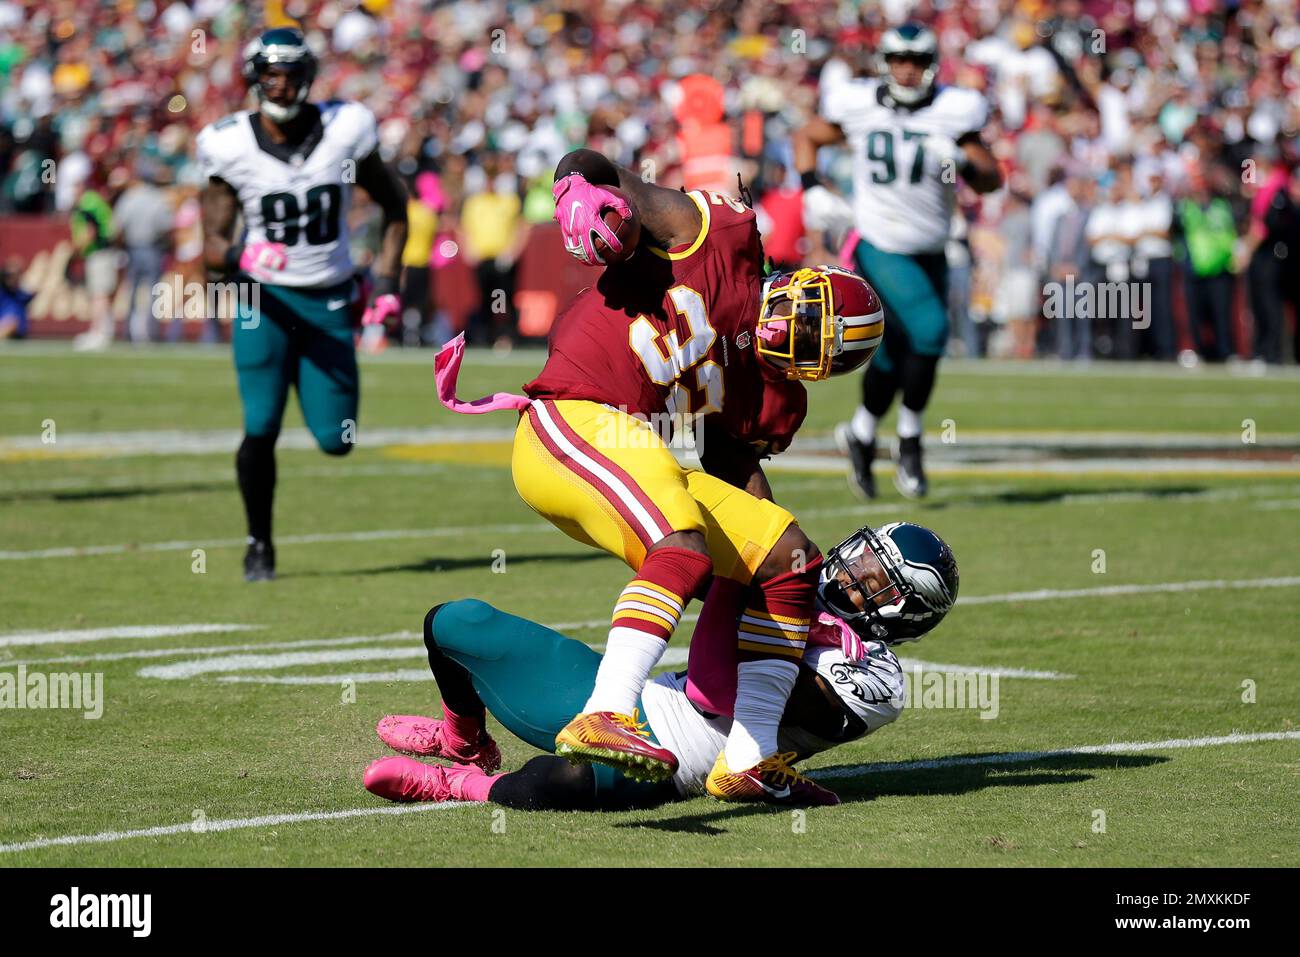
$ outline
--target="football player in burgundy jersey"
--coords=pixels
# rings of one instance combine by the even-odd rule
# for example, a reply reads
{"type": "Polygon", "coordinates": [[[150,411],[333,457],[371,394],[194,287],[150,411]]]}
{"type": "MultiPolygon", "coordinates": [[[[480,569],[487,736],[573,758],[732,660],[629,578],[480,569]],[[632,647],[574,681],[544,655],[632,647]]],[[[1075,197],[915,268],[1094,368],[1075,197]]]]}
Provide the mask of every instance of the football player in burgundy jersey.
{"type": "MultiPolygon", "coordinates": [[[[777,753],[776,730],[806,642],[821,555],[788,512],[775,504],[758,458],[786,447],[807,410],[802,383],[866,364],[884,332],[880,306],[869,286],[849,272],[822,267],[764,279],[755,215],[740,202],[714,193],[681,193],[642,182],[590,151],[577,151],[557,169],[557,210],[568,248],[585,261],[609,263],[600,279],[563,310],[552,330],[547,364],[525,390],[530,400],[516,433],[512,466],[517,490],[528,505],[572,537],[623,558],[636,574],[617,600],[604,658],[585,708],[556,738],[557,752],[575,760],[608,763],[631,775],[662,779],[675,773],[677,758],[649,741],[637,711],[641,690],[691,598],[702,594],[714,574],[751,587],[737,638],[740,657],[734,724],[710,780],[710,793],[732,799],[785,800],[793,791],[763,763],[777,753]],[[664,432],[687,417],[699,424],[704,471],[682,468],[664,443],[664,432]],[[635,250],[622,248],[605,215],[611,209],[633,225],[619,232],[638,241],[635,250]]],[[[800,781],[801,798],[817,785],[800,781]]]]}

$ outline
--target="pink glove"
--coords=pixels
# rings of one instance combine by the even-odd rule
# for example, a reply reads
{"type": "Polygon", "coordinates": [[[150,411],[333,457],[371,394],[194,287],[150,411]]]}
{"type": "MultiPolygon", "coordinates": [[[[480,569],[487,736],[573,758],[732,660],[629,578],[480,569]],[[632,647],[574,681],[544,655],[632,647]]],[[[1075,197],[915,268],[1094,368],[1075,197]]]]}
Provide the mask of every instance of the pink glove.
{"type": "Polygon", "coordinates": [[[269,242],[255,242],[245,246],[241,254],[239,265],[241,270],[259,280],[270,280],[273,273],[283,270],[287,262],[287,248],[283,243],[269,242]]]}
{"type": "Polygon", "coordinates": [[[382,324],[389,316],[398,314],[400,310],[400,301],[397,295],[391,294],[385,294],[377,297],[371,305],[364,312],[362,318],[362,325],[365,326],[382,324]]]}
{"type": "Polygon", "coordinates": [[[557,181],[552,188],[556,205],[555,218],[560,226],[566,249],[576,258],[587,265],[604,265],[605,261],[596,251],[593,238],[598,235],[615,255],[623,253],[623,245],[602,217],[606,209],[613,209],[624,219],[629,219],[633,213],[626,200],[605,188],[591,184],[581,174],[572,173],[557,181]]]}
{"type": "Polygon", "coordinates": [[[825,612],[821,612],[809,628],[809,643],[825,646],[840,648],[846,659],[853,661],[861,660],[866,657],[866,649],[862,638],[843,620],[825,612]]]}

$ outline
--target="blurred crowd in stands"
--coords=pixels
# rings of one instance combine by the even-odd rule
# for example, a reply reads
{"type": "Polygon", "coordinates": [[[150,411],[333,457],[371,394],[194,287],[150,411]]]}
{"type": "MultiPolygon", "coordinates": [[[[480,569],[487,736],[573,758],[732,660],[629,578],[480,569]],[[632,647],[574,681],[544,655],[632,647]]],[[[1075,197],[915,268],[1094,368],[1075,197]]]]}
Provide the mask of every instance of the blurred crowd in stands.
{"type": "MultiPolygon", "coordinates": [[[[533,227],[552,218],[551,170],[568,148],[586,144],[666,185],[696,185],[677,124],[689,76],[703,73],[719,83],[735,161],[760,212],[767,252],[780,264],[835,257],[832,239],[804,234],[788,136],[818,105],[819,80],[873,69],[872,47],[883,28],[913,17],[934,26],[941,44],[941,81],[982,89],[994,108],[984,136],[1005,168],[1007,188],[984,198],[962,189],[949,247],[954,352],[977,355],[1221,360],[1232,355],[1276,364],[1289,358],[1287,320],[1300,303],[1300,156],[1300,7],[1295,0],[844,0],[540,0],[333,0],[240,4],[217,0],[0,0],[0,212],[70,215],[76,252],[69,273],[100,308],[123,290],[136,307],[125,327],[132,340],[179,334],[179,322],[163,329],[129,291],[150,286],[166,269],[202,279],[194,135],[205,124],[247,104],[240,70],[242,45],[263,25],[300,23],[323,62],[312,97],[359,99],[379,117],[383,152],[411,190],[405,342],[434,343],[449,334],[438,273],[456,256],[471,268],[485,304],[496,289],[513,298],[516,265],[533,227]],[[1089,306],[1076,291],[1098,283],[1139,284],[1147,301],[1138,323],[1089,306]],[[1070,309],[1047,309],[1056,283],[1070,309]]],[[[10,256],[0,284],[0,336],[21,331],[23,262],[10,256]]],[[[483,309],[469,321],[474,339],[506,345],[515,337],[514,312],[483,309]]],[[[352,212],[357,256],[364,262],[375,242],[367,203],[352,212]]],[[[826,152],[823,172],[847,191],[848,157],[826,152]]]]}

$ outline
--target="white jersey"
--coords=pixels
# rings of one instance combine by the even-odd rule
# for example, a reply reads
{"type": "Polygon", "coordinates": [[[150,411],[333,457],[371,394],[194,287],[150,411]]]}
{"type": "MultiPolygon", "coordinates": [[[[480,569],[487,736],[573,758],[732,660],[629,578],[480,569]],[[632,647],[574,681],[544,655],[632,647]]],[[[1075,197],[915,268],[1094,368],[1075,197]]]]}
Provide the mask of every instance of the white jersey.
{"type": "MultiPolygon", "coordinates": [[[[673,780],[680,794],[690,796],[705,793],[705,781],[725,743],[732,724],[730,716],[705,717],[687,697],[685,672],[661,674],[646,685],[641,698],[647,722],[658,744],[677,755],[679,766],[673,780]]],[[[844,667],[845,658],[838,648],[814,646],[807,649],[801,665],[817,671],[838,693],[852,695],[852,711],[864,722],[867,734],[895,720],[904,705],[904,685],[901,666],[889,648],[877,642],[868,642],[868,659],[852,669],[844,667]]],[[[795,751],[802,759],[853,739],[828,741],[796,726],[781,724],[778,733],[778,746],[781,751],[795,751]]]]}
{"type": "Polygon", "coordinates": [[[251,111],[240,111],[205,127],[196,138],[197,154],[204,176],[224,180],[238,193],[246,231],[245,242],[279,242],[287,246],[287,264],[276,276],[276,284],[293,287],[325,287],[343,282],[352,276],[347,215],[358,164],[376,148],[378,141],[376,119],[369,109],[356,102],[331,101],[318,104],[321,127],[293,152],[266,141],[251,111]]]}
{"type": "Polygon", "coordinates": [[[980,92],[954,87],[936,87],[933,97],[914,110],[893,105],[879,79],[838,82],[825,91],[820,114],[842,128],[852,154],[854,223],[858,233],[872,245],[886,252],[912,254],[942,251],[948,237],[955,200],[956,182],[944,182],[941,168],[925,160],[925,139],[931,135],[954,141],[981,130],[988,117],[988,104],[980,92]]]}

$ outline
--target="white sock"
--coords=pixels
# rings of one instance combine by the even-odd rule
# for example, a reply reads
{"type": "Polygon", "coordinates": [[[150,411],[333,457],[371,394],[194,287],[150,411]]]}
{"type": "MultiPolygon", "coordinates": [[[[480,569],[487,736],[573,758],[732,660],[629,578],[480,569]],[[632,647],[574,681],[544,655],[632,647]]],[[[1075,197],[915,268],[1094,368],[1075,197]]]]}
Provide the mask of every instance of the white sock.
{"type": "Polygon", "coordinates": [[[922,413],[912,410],[903,404],[899,405],[896,433],[900,439],[918,437],[922,434],[922,413]]]}
{"type": "Polygon", "coordinates": [[[863,443],[869,445],[874,443],[878,421],[877,417],[871,414],[865,407],[860,405],[855,411],[850,424],[850,429],[858,440],[863,443]]]}
{"type": "Polygon", "coordinates": [[[582,712],[610,711],[628,715],[632,714],[652,670],[662,656],[667,644],[663,639],[632,628],[620,626],[611,629],[597,675],[594,689],[582,712]]]}
{"type": "Polygon", "coordinates": [[[724,750],[727,767],[732,771],[743,771],[778,753],[777,737],[778,727],[798,674],[798,663],[783,658],[739,662],[734,720],[724,750]]]}

